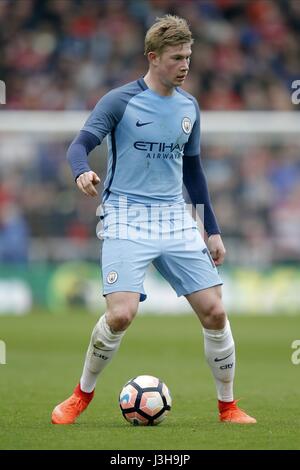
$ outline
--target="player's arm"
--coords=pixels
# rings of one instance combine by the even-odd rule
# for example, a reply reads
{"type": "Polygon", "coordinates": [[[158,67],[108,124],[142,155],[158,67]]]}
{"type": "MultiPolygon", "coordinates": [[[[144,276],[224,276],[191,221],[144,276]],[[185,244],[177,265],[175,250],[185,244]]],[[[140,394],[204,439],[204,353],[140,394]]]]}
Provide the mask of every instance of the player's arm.
{"type": "Polygon", "coordinates": [[[88,155],[96,146],[101,144],[102,140],[114,129],[120,119],[120,109],[118,95],[113,91],[108,93],[101,98],[88,118],[83,128],[75,139],[71,144],[67,152],[67,159],[71,167],[75,181],[80,190],[85,194],[91,196],[97,196],[97,191],[95,187],[101,180],[98,176],[90,167],[88,161],[88,155]]]}
{"type": "Polygon", "coordinates": [[[192,204],[196,208],[198,203],[204,206],[204,227],[208,237],[208,247],[216,265],[219,265],[223,263],[225,255],[225,248],[220,235],[220,230],[214,213],[209,194],[207,182],[201,163],[199,154],[192,156],[184,156],[183,161],[183,181],[191,200],[192,204]]]}
{"type": "Polygon", "coordinates": [[[73,175],[78,187],[84,194],[92,196],[97,196],[97,191],[95,187],[100,181],[100,179],[96,173],[91,170],[88,161],[88,155],[96,146],[100,144],[100,139],[92,133],[82,130],[69,146],[67,153],[67,159],[71,167],[73,175]]]}
{"type": "Polygon", "coordinates": [[[190,137],[184,149],[183,166],[183,180],[192,203],[195,207],[199,204],[204,204],[204,227],[208,236],[208,247],[216,265],[219,265],[223,263],[225,255],[225,249],[221,238],[220,231],[212,206],[209,194],[207,182],[200,160],[200,111],[197,101],[193,99],[194,106],[195,104],[196,117],[190,137]]]}

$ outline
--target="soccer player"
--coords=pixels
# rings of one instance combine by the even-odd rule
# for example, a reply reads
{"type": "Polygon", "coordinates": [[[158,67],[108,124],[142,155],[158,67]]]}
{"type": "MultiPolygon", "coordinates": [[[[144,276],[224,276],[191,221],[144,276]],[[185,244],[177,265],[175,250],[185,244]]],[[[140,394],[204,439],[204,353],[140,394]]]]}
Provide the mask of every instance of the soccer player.
{"type": "Polygon", "coordinates": [[[205,176],[200,161],[200,117],[198,104],[194,97],[181,89],[189,69],[193,39],[186,20],[175,16],[167,15],[156,20],[145,36],[145,52],[150,66],[144,77],[111,91],[101,98],[82,129],[70,146],[67,154],[78,188],[87,196],[97,196],[96,184],[101,180],[88,164],[87,156],[107,135],[109,160],[102,201],[103,213],[101,217],[103,222],[102,273],[107,309],[93,330],[80,381],[70,397],[55,407],[52,414],[52,424],[72,424],[92,400],[98,376],[116,353],[127,329],[137,312],[140,301],[145,299],[143,284],[146,269],[151,262],[170,284],[179,296],[184,295],[197,315],[203,327],[205,355],[216,384],[220,420],[233,423],[247,424],[257,422],[238,407],[233,395],[233,384],[235,365],[235,348],[230,326],[221,299],[221,281],[216,267],[224,261],[225,249],[211,204],[205,176]],[[185,208],[181,185],[184,183],[194,206],[204,204],[204,225],[208,238],[206,245],[194,221],[185,208]]]}

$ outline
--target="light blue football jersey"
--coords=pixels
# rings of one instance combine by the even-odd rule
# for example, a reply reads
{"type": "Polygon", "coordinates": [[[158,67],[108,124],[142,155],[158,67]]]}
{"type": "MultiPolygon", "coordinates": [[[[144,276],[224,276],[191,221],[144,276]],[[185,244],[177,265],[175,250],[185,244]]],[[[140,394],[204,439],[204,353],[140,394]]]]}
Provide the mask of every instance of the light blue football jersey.
{"type": "Polygon", "coordinates": [[[200,150],[200,116],[198,104],[195,98],[180,88],[176,88],[171,96],[162,96],[147,87],[145,81],[141,78],[109,92],[100,99],[82,129],[95,135],[102,141],[106,135],[108,139],[108,165],[107,176],[104,184],[103,201],[111,204],[118,203],[120,197],[127,197],[128,203],[154,204],[167,203],[182,203],[182,159],[199,154],[200,150]]]}

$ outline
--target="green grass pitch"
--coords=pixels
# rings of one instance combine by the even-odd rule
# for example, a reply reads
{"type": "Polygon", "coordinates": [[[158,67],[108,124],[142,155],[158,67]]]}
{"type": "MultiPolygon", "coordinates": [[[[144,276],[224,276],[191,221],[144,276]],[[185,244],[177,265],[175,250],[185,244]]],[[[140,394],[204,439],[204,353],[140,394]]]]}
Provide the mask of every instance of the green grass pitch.
{"type": "Polygon", "coordinates": [[[0,317],[0,339],[5,340],[7,351],[7,365],[0,365],[0,411],[1,449],[108,449],[112,450],[137,449],[175,450],[180,449],[300,449],[299,382],[300,365],[293,365],[291,361],[291,342],[300,338],[300,317],[230,317],[237,348],[237,366],[235,387],[236,397],[241,398],[240,406],[257,418],[259,424],[250,426],[233,425],[218,422],[217,415],[214,383],[204,359],[202,334],[197,318],[192,316],[138,316],[127,333],[118,354],[99,379],[95,397],[89,408],[79,419],[77,424],[69,426],[55,426],[50,424],[50,415],[54,405],[68,397],[79,378],[91,330],[97,318],[80,313],[69,315],[48,315],[41,312],[20,318],[0,317]],[[140,374],[156,375],[165,381],[171,390],[173,405],[171,412],[165,421],[157,427],[134,427],[127,423],[122,416],[118,404],[118,393],[127,379],[140,374]]]}

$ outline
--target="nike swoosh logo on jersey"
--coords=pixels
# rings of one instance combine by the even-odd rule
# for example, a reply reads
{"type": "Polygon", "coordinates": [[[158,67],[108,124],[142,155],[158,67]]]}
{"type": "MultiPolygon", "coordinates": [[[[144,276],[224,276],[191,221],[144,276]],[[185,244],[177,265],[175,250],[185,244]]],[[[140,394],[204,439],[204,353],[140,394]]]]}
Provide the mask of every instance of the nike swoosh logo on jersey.
{"type": "Polygon", "coordinates": [[[139,127],[140,127],[153,123],[153,121],[149,122],[140,122],[140,121],[139,119],[136,123],[136,126],[139,127]]]}
{"type": "Polygon", "coordinates": [[[233,350],[229,355],[223,358],[215,358],[214,360],[215,362],[219,362],[225,360],[226,359],[233,354],[233,350]]]}

